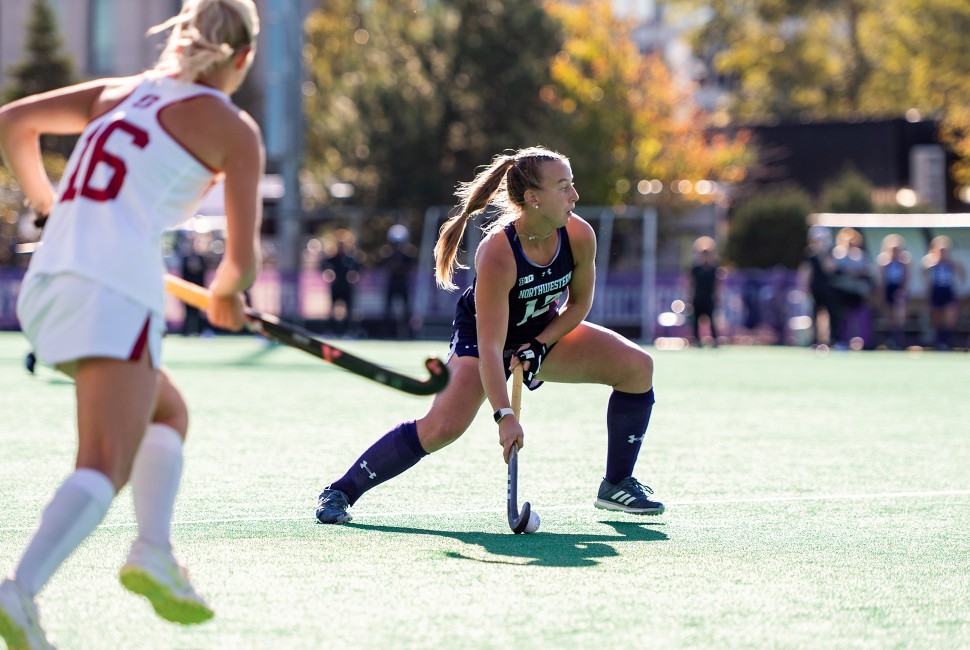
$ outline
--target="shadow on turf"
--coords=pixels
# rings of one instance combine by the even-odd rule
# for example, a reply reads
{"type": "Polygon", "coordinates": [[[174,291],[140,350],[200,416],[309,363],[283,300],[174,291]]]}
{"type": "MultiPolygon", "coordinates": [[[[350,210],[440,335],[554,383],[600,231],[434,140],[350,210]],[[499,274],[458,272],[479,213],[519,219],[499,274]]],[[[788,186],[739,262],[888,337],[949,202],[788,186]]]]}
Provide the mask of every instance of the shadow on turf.
{"type": "Polygon", "coordinates": [[[601,534],[565,534],[540,532],[533,535],[517,535],[510,533],[464,532],[354,523],[346,524],[351,527],[390,533],[430,535],[455,539],[466,544],[481,546],[486,555],[477,557],[449,550],[444,554],[450,558],[482,562],[532,566],[573,567],[594,566],[600,559],[620,556],[615,545],[633,542],[651,542],[668,540],[667,534],[649,527],[664,524],[618,521],[603,521],[599,523],[612,527],[619,535],[601,534]],[[528,562],[503,560],[502,557],[524,559],[528,562]]]}

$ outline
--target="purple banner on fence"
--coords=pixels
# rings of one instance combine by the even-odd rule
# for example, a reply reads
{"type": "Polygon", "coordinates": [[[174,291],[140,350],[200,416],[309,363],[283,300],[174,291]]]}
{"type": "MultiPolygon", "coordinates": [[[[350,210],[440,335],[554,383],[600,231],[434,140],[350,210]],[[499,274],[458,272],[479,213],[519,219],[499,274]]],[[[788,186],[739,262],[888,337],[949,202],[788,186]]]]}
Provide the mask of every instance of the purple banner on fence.
{"type": "MultiPolygon", "coordinates": [[[[750,336],[759,343],[799,343],[797,331],[793,331],[792,321],[809,313],[805,297],[795,290],[795,273],[789,269],[760,271],[724,271],[721,281],[716,315],[721,335],[733,338],[750,336]]],[[[642,336],[642,300],[641,279],[638,274],[611,273],[605,287],[595,297],[596,304],[591,315],[600,324],[621,330],[639,339],[661,336],[686,336],[690,334],[689,317],[690,289],[685,274],[658,273],[653,298],[655,315],[669,315],[663,323],[658,319],[648,337],[642,336]],[[676,319],[677,300],[689,306],[676,319]]],[[[305,270],[285,283],[278,270],[263,270],[249,293],[251,305],[259,310],[305,320],[321,320],[329,317],[331,305],[329,285],[316,270],[305,270]]],[[[356,285],[355,312],[360,320],[381,320],[385,313],[386,273],[380,270],[363,270],[356,285]]],[[[23,269],[0,269],[0,329],[19,330],[16,314],[16,301],[23,274],[23,269]]],[[[451,293],[433,289],[424,314],[414,314],[424,321],[450,322],[459,292],[451,293]]],[[[169,296],[166,301],[166,318],[174,331],[180,331],[185,307],[169,296]]],[[[432,278],[414,277],[411,286],[424,281],[433,282],[432,278]]]]}

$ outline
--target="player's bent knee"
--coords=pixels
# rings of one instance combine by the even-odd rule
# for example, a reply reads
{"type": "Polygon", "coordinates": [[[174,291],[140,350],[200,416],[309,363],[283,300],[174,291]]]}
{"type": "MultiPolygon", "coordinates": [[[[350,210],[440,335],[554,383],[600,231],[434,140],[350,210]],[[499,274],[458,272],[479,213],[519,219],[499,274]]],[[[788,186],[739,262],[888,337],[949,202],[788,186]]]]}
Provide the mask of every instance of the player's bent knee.
{"type": "Polygon", "coordinates": [[[640,381],[644,383],[645,390],[649,390],[652,386],[652,381],[654,366],[653,358],[645,352],[635,355],[636,372],[640,381]]]}
{"type": "Polygon", "coordinates": [[[624,366],[624,376],[622,380],[614,385],[617,389],[627,392],[636,393],[646,392],[652,388],[654,363],[652,357],[641,349],[632,351],[626,358],[624,366]]]}

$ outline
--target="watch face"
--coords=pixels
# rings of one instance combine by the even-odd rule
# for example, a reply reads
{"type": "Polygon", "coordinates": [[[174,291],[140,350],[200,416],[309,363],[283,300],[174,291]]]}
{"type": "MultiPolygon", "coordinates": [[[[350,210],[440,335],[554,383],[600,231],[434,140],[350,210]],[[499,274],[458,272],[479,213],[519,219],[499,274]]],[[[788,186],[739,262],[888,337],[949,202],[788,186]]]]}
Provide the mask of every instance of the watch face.
{"type": "Polygon", "coordinates": [[[514,414],[514,410],[510,408],[506,408],[502,409],[499,409],[494,412],[493,416],[496,423],[499,423],[504,416],[514,414]]]}

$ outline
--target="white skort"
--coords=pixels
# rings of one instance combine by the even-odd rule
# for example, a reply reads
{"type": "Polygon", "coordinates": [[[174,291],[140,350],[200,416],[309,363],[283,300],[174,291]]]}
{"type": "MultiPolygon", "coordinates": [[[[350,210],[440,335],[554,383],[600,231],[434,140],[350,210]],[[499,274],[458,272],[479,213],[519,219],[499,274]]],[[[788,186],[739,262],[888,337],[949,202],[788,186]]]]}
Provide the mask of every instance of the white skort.
{"type": "Polygon", "coordinates": [[[163,316],[119,293],[89,280],[70,274],[32,275],[22,285],[18,296],[17,313],[23,332],[32,344],[34,353],[42,363],[67,370],[79,359],[95,357],[137,360],[146,352],[150,353],[153,367],[160,367],[161,341],[166,327],[163,316]]]}

